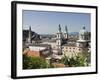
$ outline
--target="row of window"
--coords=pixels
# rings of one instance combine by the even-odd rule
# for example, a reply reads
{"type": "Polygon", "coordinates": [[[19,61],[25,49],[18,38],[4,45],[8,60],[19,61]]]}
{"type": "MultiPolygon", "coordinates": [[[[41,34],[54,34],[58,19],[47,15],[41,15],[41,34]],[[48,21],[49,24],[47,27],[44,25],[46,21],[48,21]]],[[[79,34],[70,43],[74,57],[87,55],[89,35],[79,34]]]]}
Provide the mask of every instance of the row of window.
{"type": "MultiPolygon", "coordinates": [[[[71,47],[73,48],[69,47],[69,49],[75,49],[75,47],[71,47]]],[[[65,48],[68,49],[68,47],[65,48]]]]}
{"type": "MultiPolygon", "coordinates": [[[[76,50],[66,50],[66,52],[76,52],[76,50]]],[[[81,49],[77,49],[80,51],[81,51],[81,49]]]]}
{"type": "MultiPolygon", "coordinates": [[[[76,52],[76,49],[74,48],[68,48],[70,49],[66,48],[66,52],[76,52]]],[[[77,48],[77,51],[81,51],[80,47],[78,50],[77,48]]]]}

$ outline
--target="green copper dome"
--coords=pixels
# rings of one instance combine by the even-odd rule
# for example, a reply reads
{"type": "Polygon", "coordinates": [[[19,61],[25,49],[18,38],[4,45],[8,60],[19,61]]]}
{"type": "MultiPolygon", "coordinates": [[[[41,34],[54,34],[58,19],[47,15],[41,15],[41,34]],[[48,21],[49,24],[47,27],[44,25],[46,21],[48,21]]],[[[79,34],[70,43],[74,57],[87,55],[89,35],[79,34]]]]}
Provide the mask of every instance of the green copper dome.
{"type": "Polygon", "coordinates": [[[82,30],[80,30],[79,34],[82,35],[87,35],[88,33],[88,32],[85,28],[84,26],[82,30]]]}

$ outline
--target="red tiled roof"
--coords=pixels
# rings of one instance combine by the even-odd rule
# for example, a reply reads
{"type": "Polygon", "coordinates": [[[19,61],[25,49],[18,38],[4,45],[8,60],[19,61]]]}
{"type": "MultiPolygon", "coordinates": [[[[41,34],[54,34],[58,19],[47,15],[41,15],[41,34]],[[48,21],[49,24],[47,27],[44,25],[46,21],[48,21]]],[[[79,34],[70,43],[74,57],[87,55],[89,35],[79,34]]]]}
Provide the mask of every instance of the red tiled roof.
{"type": "Polygon", "coordinates": [[[27,56],[31,56],[32,58],[32,56],[39,57],[40,56],[40,52],[38,51],[28,51],[27,54],[27,56]]]}

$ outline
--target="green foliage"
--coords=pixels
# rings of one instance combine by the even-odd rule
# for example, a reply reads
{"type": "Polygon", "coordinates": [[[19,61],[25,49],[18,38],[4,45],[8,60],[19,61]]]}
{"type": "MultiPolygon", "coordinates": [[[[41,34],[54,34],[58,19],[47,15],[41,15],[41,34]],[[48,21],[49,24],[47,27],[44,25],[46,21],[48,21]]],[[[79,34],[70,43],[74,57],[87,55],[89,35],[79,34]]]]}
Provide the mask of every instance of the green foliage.
{"type": "Polygon", "coordinates": [[[45,60],[46,59],[44,59],[40,57],[28,57],[25,55],[23,55],[23,69],[36,69],[43,68],[47,68],[47,64],[45,60]]]}
{"type": "Polygon", "coordinates": [[[64,56],[61,60],[61,62],[65,64],[66,67],[74,67],[85,66],[89,66],[90,62],[90,53],[83,52],[85,53],[77,53],[79,54],[75,56],[70,58],[64,55],[64,56]]]}
{"type": "MultiPolygon", "coordinates": [[[[64,56],[61,60],[60,63],[62,63],[67,67],[78,67],[85,66],[89,66],[91,62],[90,59],[91,61],[90,57],[90,53],[85,52],[83,53],[78,53],[78,55],[71,57],[67,57],[65,54],[64,56]]],[[[28,57],[27,55],[23,55],[23,69],[35,69],[48,68],[53,68],[55,67],[51,64],[52,63],[48,61],[43,58],[39,57],[28,57]]]]}

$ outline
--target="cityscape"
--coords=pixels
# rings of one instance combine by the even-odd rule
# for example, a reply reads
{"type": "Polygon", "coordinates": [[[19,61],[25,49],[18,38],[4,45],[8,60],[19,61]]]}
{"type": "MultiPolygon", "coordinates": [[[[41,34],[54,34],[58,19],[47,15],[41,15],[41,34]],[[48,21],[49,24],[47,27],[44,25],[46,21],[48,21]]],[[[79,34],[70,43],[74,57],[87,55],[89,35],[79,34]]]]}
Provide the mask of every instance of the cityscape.
{"type": "Polygon", "coordinates": [[[30,11],[24,11],[23,14],[23,53],[23,69],[36,69],[51,68],[76,67],[82,67],[91,66],[91,39],[90,22],[90,14],[82,13],[66,13],[48,12],[30,11]],[[66,25],[68,21],[66,20],[70,20],[68,24],[72,22],[72,27],[71,27],[67,25],[66,25]],[[38,27],[38,25],[42,25],[42,28],[38,27]],[[72,16],[68,18],[65,17],[68,16],[72,16]],[[73,27],[74,26],[81,26],[79,27],[73,27]],[[52,18],[52,20],[50,16],[54,16],[52,18]],[[43,16],[45,19],[46,20],[42,19],[43,16]],[[66,24],[62,22],[64,22],[65,20],[66,24]],[[54,27],[49,27],[51,26],[56,26],[54,27]],[[85,23],[84,24],[84,25],[81,24],[85,23]],[[56,19],[54,18],[57,17],[56,19]],[[77,17],[76,19],[74,18],[77,17]],[[62,20],[57,20],[60,19],[62,20]],[[37,22],[32,22],[35,21],[37,22]],[[78,22],[79,24],[76,23],[78,22]],[[46,25],[48,24],[49,26],[46,25]],[[60,18],[59,16],[60,14],[60,18]],[[80,20],[80,22],[78,21],[80,20]],[[60,23],[61,21],[61,25],[60,23]],[[78,19],[79,17],[79,20],[78,19]],[[77,22],[74,22],[75,21],[77,22]],[[46,24],[43,24],[44,23],[46,24]],[[34,26],[35,25],[37,26],[34,26]]]}

